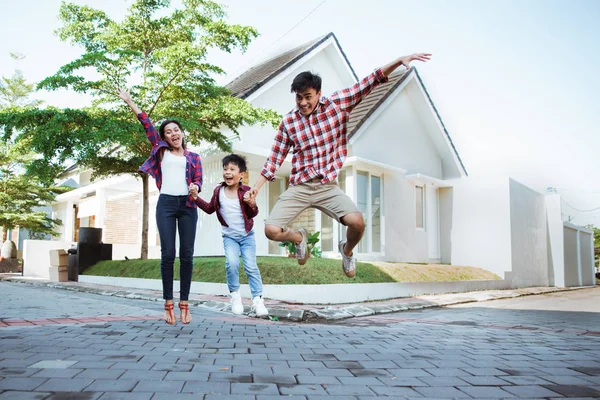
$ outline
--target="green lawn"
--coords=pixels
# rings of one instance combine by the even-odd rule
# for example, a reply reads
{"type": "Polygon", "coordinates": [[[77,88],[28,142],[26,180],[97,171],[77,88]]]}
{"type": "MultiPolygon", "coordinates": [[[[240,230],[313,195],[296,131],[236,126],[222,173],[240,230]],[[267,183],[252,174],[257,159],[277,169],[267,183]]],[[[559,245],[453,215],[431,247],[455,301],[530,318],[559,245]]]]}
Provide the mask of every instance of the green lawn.
{"type": "MultiPolygon", "coordinates": [[[[493,280],[501,278],[482,268],[460,266],[413,263],[394,263],[376,262],[370,263],[358,262],[356,276],[350,280],[344,275],[341,266],[341,260],[320,258],[310,258],[304,266],[299,266],[295,259],[283,257],[258,257],[257,260],[264,284],[311,284],[364,283],[401,282],[439,282],[477,280],[493,280]]],[[[160,279],[160,260],[137,260],[103,261],[84,271],[84,275],[160,279]]],[[[226,283],[225,257],[195,257],[194,262],[193,280],[203,282],[226,283]]],[[[246,284],[248,279],[240,266],[240,282],[246,284]]],[[[179,278],[179,260],[175,261],[175,277],[179,278]]]]}
{"type": "MultiPolygon", "coordinates": [[[[310,258],[304,266],[299,266],[295,259],[283,257],[256,257],[264,284],[316,284],[393,282],[396,280],[376,266],[366,263],[358,262],[356,276],[351,279],[347,278],[342,271],[341,260],[318,258],[310,258]]],[[[83,274],[87,275],[160,279],[160,260],[137,260],[103,261],[85,270],[83,274]]],[[[225,257],[195,257],[194,262],[193,280],[203,282],[226,283],[225,257]]],[[[240,266],[240,283],[246,284],[248,279],[240,266]]],[[[175,268],[175,277],[179,277],[179,263],[176,259],[175,268]]]]}

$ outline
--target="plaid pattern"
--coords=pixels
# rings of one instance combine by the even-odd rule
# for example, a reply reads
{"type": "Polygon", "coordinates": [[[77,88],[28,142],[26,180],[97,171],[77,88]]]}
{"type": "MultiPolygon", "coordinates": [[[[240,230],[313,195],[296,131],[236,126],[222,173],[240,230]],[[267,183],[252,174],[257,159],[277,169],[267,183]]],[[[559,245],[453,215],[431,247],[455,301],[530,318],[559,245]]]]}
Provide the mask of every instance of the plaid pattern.
{"type": "MultiPolygon", "coordinates": [[[[222,226],[228,227],[226,222],[221,213],[220,206],[219,195],[221,188],[225,187],[227,183],[223,182],[215,188],[210,202],[207,202],[198,196],[195,201],[199,208],[200,208],[209,215],[217,211],[217,217],[222,226]]],[[[248,233],[252,230],[254,223],[253,218],[257,216],[259,211],[257,206],[252,207],[247,203],[243,201],[244,194],[252,188],[248,186],[240,184],[238,188],[238,196],[244,221],[246,233],[248,233]]]]}
{"type": "Polygon", "coordinates": [[[381,69],[377,69],[368,76],[349,88],[334,93],[330,98],[322,97],[313,113],[307,117],[303,116],[297,107],[287,114],[281,122],[270,154],[260,174],[271,181],[275,180],[275,173],[285,159],[289,151],[293,147],[292,169],[290,177],[290,185],[297,185],[320,177],[322,184],[334,181],[343,165],[347,154],[347,146],[346,125],[349,119],[349,114],[371,90],[379,84],[388,81],[381,69]]]}
{"type": "MultiPolygon", "coordinates": [[[[143,173],[147,173],[153,177],[159,190],[161,189],[162,183],[161,157],[163,149],[168,149],[169,145],[160,139],[160,135],[149,119],[146,113],[142,112],[137,116],[143,127],[149,140],[152,145],[152,150],[150,156],[137,171],[143,173]]],[[[187,184],[193,183],[197,185],[200,192],[202,185],[202,166],[200,157],[198,154],[185,150],[184,155],[186,158],[186,180],[187,184]]],[[[185,205],[196,209],[197,205],[189,195],[185,205]]]]}

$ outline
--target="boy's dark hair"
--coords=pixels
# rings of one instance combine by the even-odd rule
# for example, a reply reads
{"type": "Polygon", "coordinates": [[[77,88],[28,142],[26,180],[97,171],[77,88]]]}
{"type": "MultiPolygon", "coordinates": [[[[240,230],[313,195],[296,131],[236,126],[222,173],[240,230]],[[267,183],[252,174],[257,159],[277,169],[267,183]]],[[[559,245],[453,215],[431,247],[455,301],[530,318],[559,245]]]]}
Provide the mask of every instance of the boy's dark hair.
{"type": "Polygon", "coordinates": [[[320,76],[309,71],[304,71],[297,75],[294,79],[291,86],[291,91],[296,93],[310,89],[314,89],[317,93],[321,91],[322,80],[320,76]]]}
{"type": "Polygon", "coordinates": [[[173,123],[177,125],[181,131],[182,133],[182,148],[187,151],[185,138],[184,131],[180,123],[176,120],[166,120],[161,123],[161,124],[159,128],[159,133],[161,140],[165,141],[165,135],[164,131],[166,126],[169,124],[173,123]]]}
{"type": "Polygon", "coordinates": [[[246,172],[247,170],[247,161],[245,157],[240,155],[235,154],[231,154],[223,158],[222,163],[223,167],[225,167],[230,164],[233,164],[239,167],[240,172],[246,172]]]}

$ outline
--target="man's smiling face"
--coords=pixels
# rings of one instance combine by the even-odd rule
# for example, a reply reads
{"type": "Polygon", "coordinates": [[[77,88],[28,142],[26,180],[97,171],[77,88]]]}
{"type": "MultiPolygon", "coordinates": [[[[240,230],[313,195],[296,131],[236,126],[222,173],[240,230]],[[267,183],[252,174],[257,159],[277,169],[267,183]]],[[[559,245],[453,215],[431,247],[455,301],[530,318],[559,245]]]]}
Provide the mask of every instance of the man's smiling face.
{"type": "Polygon", "coordinates": [[[301,91],[296,92],[296,103],[298,107],[301,114],[305,116],[309,116],[315,109],[319,101],[321,94],[320,90],[318,93],[314,88],[309,88],[301,91]]]}

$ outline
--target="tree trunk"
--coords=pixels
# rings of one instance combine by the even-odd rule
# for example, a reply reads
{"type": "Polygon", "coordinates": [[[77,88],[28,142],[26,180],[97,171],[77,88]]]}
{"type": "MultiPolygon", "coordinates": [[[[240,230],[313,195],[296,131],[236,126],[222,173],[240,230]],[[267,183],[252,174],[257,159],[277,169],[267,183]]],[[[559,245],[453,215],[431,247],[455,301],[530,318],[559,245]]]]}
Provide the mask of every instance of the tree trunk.
{"type": "Polygon", "coordinates": [[[141,174],[142,178],[143,191],[142,214],[142,224],[141,247],[141,259],[148,259],[148,229],[149,207],[149,191],[148,187],[149,181],[148,174],[144,173],[141,174]]]}
{"type": "Polygon", "coordinates": [[[2,243],[6,242],[8,235],[7,237],[8,233],[8,229],[4,228],[2,228],[2,243]]]}

